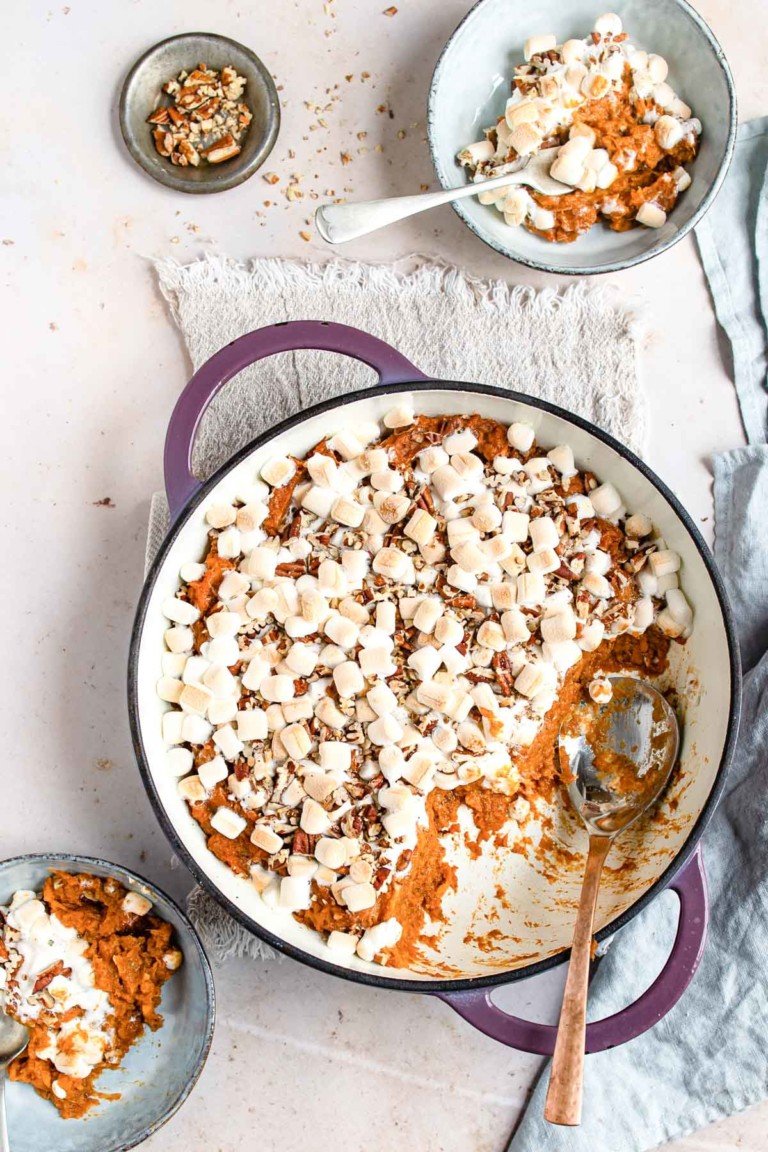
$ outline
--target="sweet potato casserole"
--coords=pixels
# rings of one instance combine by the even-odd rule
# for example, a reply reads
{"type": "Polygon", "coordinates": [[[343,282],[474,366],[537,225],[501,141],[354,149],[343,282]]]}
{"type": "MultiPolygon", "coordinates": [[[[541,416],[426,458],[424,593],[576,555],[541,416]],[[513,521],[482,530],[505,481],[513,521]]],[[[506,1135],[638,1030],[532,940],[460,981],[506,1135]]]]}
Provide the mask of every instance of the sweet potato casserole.
{"type": "Polygon", "coordinates": [[[693,614],[678,584],[679,561],[644,514],[629,514],[614,486],[577,467],[570,446],[539,447],[529,424],[505,424],[475,415],[420,416],[406,397],[382,421],[336,429],[304,458],[273,457],[231,503],[205,504],[208,550],[181,567],[179,591],[162,604],[168,623],[158,694],[170,706],[161,719],[168,766],[212,853],[254,884],[265,902],[321,932],[332,950],[402,967],[413,962],[427,918],[440,920],[442,895],[458,880],[442,849],[461,806],[469,810],[485,837],[530,814],[540,797],[556,792],[555,736],[562,712],[585,691],[605,696],[604,672],[624,668],[650,677],[663,669],[670,641],[686,639],[693,614]]]}
{"type": "Polygon", "coordinates": [[[549,148],[553,159],[549,175],[574,190],[556,198],[517,187],[495,189],[479,195],[481,203],[496,205],[508,226],[522,226],[549,241],[572,242],[601,218],[611,228],[620,232],[639,224],[659,229],[691,180],[685,167],[697,155],[702,125],[667,82],[668,64],[661,56],[637,48],[627,37],[619,17],[609,12],[597,19],[591,36],[558,44],[554,35],[534,35],[524,46],[525,63],[515,67],[512,94],[501,117],[485,131],[485,138],[464,148],[457,157],[475,182],[502,175],[524,158],[549,148]]]}
{"type": "Polygon", "coordinates": [[[3,1010],[30,1029],[29,1047],[9,1065],[11,1079],[30,1083],[39,1094],[53,1103],[64,1118],[81,1117],[101,1099],[115,1099],[115,1095],[99,1091],[95,1083],[103,1069],[116,1067],[147,1026],[154,1031],[163,1024],[157,1011],[163,984],[182,963],[182,954],[174,945],[172,927],[154,913],[152,903],[140,893],[126,890],[116,880],[56,871],[44,882],[42,892],[16,891],[6,907],[0,907],[0,1000],[3,1010]]]}

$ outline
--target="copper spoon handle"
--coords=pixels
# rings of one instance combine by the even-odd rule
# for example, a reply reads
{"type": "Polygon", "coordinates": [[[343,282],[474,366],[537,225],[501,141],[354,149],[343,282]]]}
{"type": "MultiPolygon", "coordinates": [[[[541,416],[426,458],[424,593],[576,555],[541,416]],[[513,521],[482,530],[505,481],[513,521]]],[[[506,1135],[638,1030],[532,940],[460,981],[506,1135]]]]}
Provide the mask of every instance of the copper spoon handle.
{"type": "Polygon", "coordinates": [[[576,1126],[581,1120],[588,984],[594,916],[603,865],[614,838],[606,835],[591,835],[579,906],[575,926],[570,960],[552,1064],[544,1114],[546,1120],[553,1124],[576,1126]]]}

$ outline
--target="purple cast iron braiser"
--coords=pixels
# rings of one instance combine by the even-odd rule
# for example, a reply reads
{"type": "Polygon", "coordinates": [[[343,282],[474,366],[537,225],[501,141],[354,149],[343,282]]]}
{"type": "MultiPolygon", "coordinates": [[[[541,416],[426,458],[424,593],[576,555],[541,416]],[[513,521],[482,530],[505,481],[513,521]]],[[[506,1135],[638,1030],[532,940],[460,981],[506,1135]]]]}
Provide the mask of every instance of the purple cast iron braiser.
{"type": "MultiPolygon", "coordinates": [[[[405,385],[417,390],[450,385],[426,376],[394,349],[374,336],[344,325],[315,321],[298,321],[273,325],[244,335],[215,354],[191,379],[172,413],[165,445],[164,476],[172,523],[178,519],[204,484],[191,474],[191,457],[194,440],[202,416],[212,399],[230,379],[256,361],[281,352],[308,349],[340,353],[367,364],[378,373],[380,390],[405,385]]],[[[143,777],[161,822],[176,848],[208,891],[248,928],[308,964],[357,981],[436,995],[475,1027],[504,1044],[535,1054],[552,1055],[557,1028],[520,1019],[501,1010],[491,1000],[492,986],[529,976],[567,958],[567,953],[503,976],[440,982],[432,989],[428,982],[390,980],[348,971],[302,952],[280,940],[241,913],[194,864],[162,809],[147,772],[141,739],[136,740],[143,777]]],[[[687,846],[687,852],[672,866],[678,870],[665,883],[680,899],[680,915],[676,937],[667,963],[655,981],[635,1002],[615,1014],[587,1026],[586,1050],[595,1053],[623,1043],[645,1032],[671,1010],[692,980],[704,950],[708,915],[706,883],[699,849],[687,846]]],[[[604,433],[589,429],[650,475],[642,463],[604,433]]],[[[531,397],[520,397],[528,403],[553,410],[531,397]]],[[[664,490],[682,516],[686,516],[673,497],[664,490]]],[[[483,389],[509,396],[507,389],[483,389]]],[[[630,910],[632,915],[645,901],[644,897],[630,910]]],[[[561,413],[570,420],[575,420],[571,413],[561,413]]],[[[655,485],[664,488],[654,476],[655,485]]]]}

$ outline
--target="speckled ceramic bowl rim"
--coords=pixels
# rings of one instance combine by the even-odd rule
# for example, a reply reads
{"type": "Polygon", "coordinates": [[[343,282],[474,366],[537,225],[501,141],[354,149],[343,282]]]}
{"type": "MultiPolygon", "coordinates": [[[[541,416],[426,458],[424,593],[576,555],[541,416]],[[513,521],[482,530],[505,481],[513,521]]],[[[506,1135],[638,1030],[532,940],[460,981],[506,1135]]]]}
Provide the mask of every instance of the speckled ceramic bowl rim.
{"type": "Polygon", "coordinates": [[[196,929],[176,901],[157,885],[124,866],[95,857],[61,853],[34,853],[17,856],[0,861],[0,876],[8,868],[19,865],[38,865],[51,869],[60,863],[81,867],[85,869],[95,866],[107,871],[120,881],[128,880],[147,889],[171,906],[188,932],[201,964],[206,991],[207,1009],[207,1021],[202,1050],[193,1076],[171,1102],[160,1119],[146,1126],[136,1137],[120,1144],[113,1152],[125,1152],[140,1145],[162,1128],[176,1113],[187,1099],[196,1085],[209,1055],[215,1026],[216,1008],[215,987],[210,963],[196,929]]]}
{"type": "Polygon", "coordinates": [[[119,100],[119,119],[121,134],[129,154],[148,176],[173,190],[191,194],[214,194],[240,185],[248,179],[260,168],[271,152],[279,135],[281,120],[280,101],[273,78],[263,61],[249,48],[236,40],[216,33],[198,31],[179,34],[157,42],[144,52],[131,67],[122,85],[119,100]],[[173,166],[169,164],[168,171],[151,167],[146,163],[144,151],[135,141],[128,125],[128,112],[134,80],[147,61],[161,49],[170,44],[180,43],[195,37],[204,37],[225,46],[231,46],[247,57],[264,82],[272,111],[272,117],[269,129],[260,146],[247,163],[233,169],[229,176],[223,176],[209,183],[206,179],[194,184],[176,178],[173,166]]]}
{"type": "MultiPolygon", "coordinates": [[[[738,122],[736,92],[732,74],[723,50],[706,21],[686,0],[668,0],[684,12],[707,40],[722,71],[729,97],[728,114],[728,134],[725,152],[714,180],[693,216],[672,236],[658,247],[623,260],[580,268],[559,267],[521,255],[513,255],[476,225],[466,212],[461,201],[454,202],[451,206],[475,235],[487,245],[506,258],[537,270],[564,276],[582,276],[597,275],[626,270],[658,256],[676,244],[696,226],[714,202],[729,168],[734,149],[738,122]]],[[[437,103],[437,87],[445,60],[456,38],[467,24],[476,18],[478,12],[489,0],[478,0],[457,26],[442,50],[436,64],[430,85],[427,112],[427,125],[430,154],[437,177],[442,187],[448,189],[454,186],[440,165],[435,144],[435,127],[439,114],[437,103]]]]}

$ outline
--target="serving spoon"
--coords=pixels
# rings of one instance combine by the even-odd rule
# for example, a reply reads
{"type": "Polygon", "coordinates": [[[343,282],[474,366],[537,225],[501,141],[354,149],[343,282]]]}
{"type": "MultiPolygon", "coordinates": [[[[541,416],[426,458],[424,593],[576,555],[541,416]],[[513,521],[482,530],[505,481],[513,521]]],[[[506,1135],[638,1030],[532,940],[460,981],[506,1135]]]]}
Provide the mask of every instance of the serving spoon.
{"type": "Polygon", "coordinates": [[[679,729],[674,711],[665,698],[649,683],[626,676],[609,676],[611,698],[605,703],[588,702],[577,707],[562,724],[557,742],[561,768],[568,781],[568,796],[589,832],[589,846],[544,1113],[549,1123],[576,1126],[581,1120],[588,984],[594,916],[603,865],[615,837],[640,817],[657,799],[668,781],[676,761],[679,745],[679,729]]]}
{"type": "Polygon", "coordinates": [[[323,204],[315,212],[315,224],[320,235],[329,243],[338,244],[363,236],[390,224],[438,206],[499,188],[525,185],[546,195],[558,196],[573,192],[573,188],[552,178],[549,172],[558,149],[554,146],[504,166],[499,176],[439,192],[428,193],[347,204],[323,204]]]}
{"type": "Polygon", "coordinates": [[[11,1062],[26,1049],[29,1041],[29,1033],[26,1027],[4,1013],[0,1011],[0,1152],[10,1152],[5,1103],[5,1088],[8,1067],[11,1062]]]}

